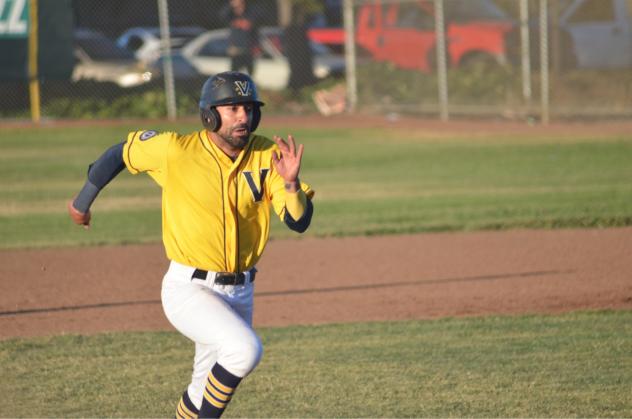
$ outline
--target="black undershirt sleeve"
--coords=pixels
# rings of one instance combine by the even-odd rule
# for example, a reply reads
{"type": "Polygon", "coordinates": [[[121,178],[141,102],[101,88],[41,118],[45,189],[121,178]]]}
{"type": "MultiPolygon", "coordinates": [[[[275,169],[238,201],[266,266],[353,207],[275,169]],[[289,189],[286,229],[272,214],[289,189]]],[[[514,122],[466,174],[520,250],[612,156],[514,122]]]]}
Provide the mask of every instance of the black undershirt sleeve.
{"type": "Polygon", "coordinates": [[[107,150],[94,162],[88,168],[87,180],[72,205],[79,211],[83,213],[87,212],[100,191],[115,177],[125,168],[125,164],[123,160],[123,149],[124,141],[111,147],[107,150]]]}

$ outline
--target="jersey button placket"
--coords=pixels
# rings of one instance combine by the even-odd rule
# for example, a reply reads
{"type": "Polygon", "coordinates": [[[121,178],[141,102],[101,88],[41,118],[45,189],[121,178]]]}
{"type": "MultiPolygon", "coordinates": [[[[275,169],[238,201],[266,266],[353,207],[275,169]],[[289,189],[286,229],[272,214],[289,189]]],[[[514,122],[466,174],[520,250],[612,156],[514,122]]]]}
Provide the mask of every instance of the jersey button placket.
{"type": "Polygon", "coordinates": [[[236,272],[237,268],[236,263],[238,256],[237,218],[236,201],[235,173],[232,169],[228,176],[225,193],[228,198],[225,202],[225,215],[227,232],[227,249],[228,253],[227,258],[228,263],[227,270],[236,272]]]}

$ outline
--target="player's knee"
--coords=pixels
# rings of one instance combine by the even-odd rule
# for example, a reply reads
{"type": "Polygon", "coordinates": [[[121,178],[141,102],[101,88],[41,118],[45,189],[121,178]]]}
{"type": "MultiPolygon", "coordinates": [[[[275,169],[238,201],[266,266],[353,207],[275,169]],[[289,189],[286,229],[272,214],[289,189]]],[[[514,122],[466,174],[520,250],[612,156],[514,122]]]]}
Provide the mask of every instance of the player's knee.
{"type": "Polygon", "coordinates": [[[245,369],[247,369],[249,373],[256,368],[260,361],[262,357],[263,353],[263,346],[259,338],[256,334],[253,334],[254,338],[251,342],[244,343],[242,350],[242,361],[245,369]]]}
{"type": "Polygon", "coordinates": [[[232,373],[240,377],[244,377],[254,370],[260,361],[263,354],[263,346],[258,336],[253,332],[246,338],[242,338],[238,340],[231,342],[225,349],[222,359],[217,361],[232,373]]]}

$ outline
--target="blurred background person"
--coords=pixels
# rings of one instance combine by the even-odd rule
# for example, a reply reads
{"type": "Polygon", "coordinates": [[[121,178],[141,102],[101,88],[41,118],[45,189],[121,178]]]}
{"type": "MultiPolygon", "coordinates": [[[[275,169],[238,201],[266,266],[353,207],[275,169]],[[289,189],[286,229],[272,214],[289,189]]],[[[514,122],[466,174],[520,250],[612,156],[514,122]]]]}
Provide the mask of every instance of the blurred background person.
{"type": "Polygon", "coordinates": [[[313,57],[307,32],[310,20],[313,16],[313,11],[309,4],[302,2],[294,2],[292,5],[292,18],[285,30],[285,49],[290,67],[290,75],[288,86],[296,96],[301,88],[315,83],[316,79],[313,72],[313,57]]]}
{"type": "Polygon", "coordinates": [[[229,2],[221,12],[222,19],[229,23],[230,30],[228,52],[231,59],[231,71],[244,71],[251,75],[253,74],[253,49],[257,44],[258,31],[257,24],[257,19],[254,7],[248,5],[246,0],[229,0],[229,2]]]}

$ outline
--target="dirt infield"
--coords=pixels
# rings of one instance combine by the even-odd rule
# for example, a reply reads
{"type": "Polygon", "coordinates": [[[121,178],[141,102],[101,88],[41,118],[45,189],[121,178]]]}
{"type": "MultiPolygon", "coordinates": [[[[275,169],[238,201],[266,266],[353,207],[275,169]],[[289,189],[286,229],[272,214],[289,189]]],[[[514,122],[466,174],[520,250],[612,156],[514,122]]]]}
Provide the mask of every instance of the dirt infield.
{"type": "MultiPolygon", "coordinates": [[[[326,239],[276,240],[269,243],[256,281],[255,326],[435,318],[443,316],[473,316],[493,314],[554,313],[582,309],[632,309],[632,228],[614,229],[453,233],[326,239]]],[[[160,282],[167,265],[161,245],[136,245],[132,246],[0,251],[0,338],[125,330],[172,330],[162,312],[160,301],[160,282]]]]}

